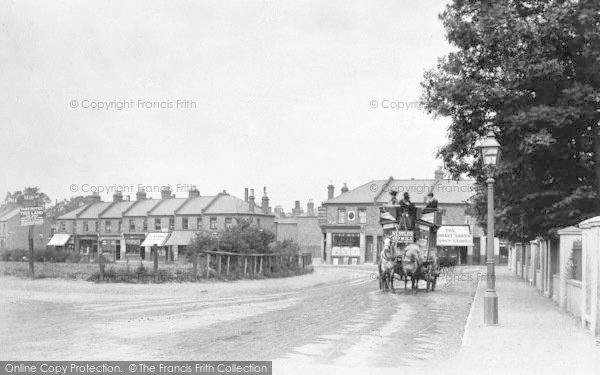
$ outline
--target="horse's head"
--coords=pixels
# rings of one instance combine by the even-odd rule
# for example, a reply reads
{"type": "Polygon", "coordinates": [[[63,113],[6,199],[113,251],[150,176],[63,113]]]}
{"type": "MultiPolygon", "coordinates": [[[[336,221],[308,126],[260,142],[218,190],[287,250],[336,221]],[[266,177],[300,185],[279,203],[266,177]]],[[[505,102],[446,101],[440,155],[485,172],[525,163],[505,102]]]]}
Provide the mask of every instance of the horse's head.
{"type": "Polygon", "coordinates": [[[388,237],[384,239],[384,240],[382,252],[382,257],[388,259],[392,258],[394,255],[393,250],[391,244],[391,239],[388,237]]]}

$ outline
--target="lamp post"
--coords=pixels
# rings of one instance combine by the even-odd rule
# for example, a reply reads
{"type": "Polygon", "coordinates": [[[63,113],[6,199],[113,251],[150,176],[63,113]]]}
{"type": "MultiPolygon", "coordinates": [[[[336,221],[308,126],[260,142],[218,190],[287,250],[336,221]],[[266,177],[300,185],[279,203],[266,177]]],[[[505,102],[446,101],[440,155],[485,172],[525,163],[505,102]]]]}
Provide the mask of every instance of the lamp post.
{"type": "Polygon", "coordinates": [[[484,323],[487,325],[494,325],[498,324],[498,297],[495,288],[495,266],[494,243],[494,204],[493,200],[495,179],[492,176],[492,168],[497,164],[500,154],[500,145],[496,140],[493,132],[489,131],[483,141],[477,146],[479,150],[484,164],[489,170],[489,175],[486,181],[488,187],[487,192],[487,244],[486,248],[487,268],[487,288],[484,297],[484,323]]]}

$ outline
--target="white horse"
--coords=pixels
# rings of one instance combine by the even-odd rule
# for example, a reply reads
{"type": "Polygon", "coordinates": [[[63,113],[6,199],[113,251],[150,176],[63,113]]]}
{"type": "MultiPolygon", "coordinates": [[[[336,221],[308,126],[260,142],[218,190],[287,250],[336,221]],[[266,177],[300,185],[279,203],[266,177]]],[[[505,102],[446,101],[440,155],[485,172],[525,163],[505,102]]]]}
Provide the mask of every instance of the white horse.
{"type": "Polygon", "coordinates": [[[394,252],[391,245],[391,238],[385,238],[383,248],[380,254],[380,257],[378,265],[380,285],[380,289],[386,291],[391,288],[392,292],[394,292],[393,283],[394,276],[395,256],[394,252]]]}

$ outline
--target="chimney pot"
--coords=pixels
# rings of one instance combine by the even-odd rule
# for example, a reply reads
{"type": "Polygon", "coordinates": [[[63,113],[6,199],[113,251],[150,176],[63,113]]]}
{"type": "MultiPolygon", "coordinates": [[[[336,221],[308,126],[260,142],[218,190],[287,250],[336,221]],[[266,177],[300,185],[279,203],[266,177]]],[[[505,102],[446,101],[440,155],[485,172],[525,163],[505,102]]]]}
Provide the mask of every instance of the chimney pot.
{"type": "Polygon", "coordinates": [[[307,204],[307,216],[315,216],[314,208],[314,204],[312,200],[313,199],[310,199],[307,204]]]}
{"type": "Polygon", "coordinates": [[[118,191],[113,194],[113,202],[118,202],[123,201],[123,196],[121,192],[119,191],[118,191]]]}
{"type": "Polygon", "coordinates": [[[328,190],[328,200],[329,200],[334,198],[334,185],[331,183],[330,183],[327,188],[328,190]]]}
{"type": "Polygon", "coordinates": [[[194,187],[189,190],[188,191],[188,196],[191,197],[198,197],[200,196],[200,192],[197,190],[198,189],[194,187]]]}
{"type": "Polygon", "coordinates": [[[87,197],[90,202],[100,202],[101,200],[100,194],[97,192],[93,192],[92,195],[91,195],[87,197]]]}
{"type": "Polygon", "coordinates": [[[269,203],[269,199],[267,194],[266,187],[264,187],[264,193],[262,199],[262,203],[261,208],[263,213],[267,214],[270,212],[269,203]]]}
{"type": "Polygon", "coordinates": [[[146,199],[146,193],[143,189],[139,189],[137,193],[136,194],[136,200],[142,200],[146,199]]]}
{"type": "Polygon", "coordinates": [[[250,212],[254,213],[255,211],[255,204],[254,189],[250,189],[249,204],[249,208],[250,212]]]}
{"type": "Polygon", "coordinates": [[[171,195],[171,191],[169,187],[164,187],[161,191],[161,199],[168,199],[172,197],[171,195]]]}
{"type": "Polygon", "coordinates": [[[348,183],[344,183],[343,187],[341,189],[341,193],[343,194],[349,191],[347,184],[348,183]]]}

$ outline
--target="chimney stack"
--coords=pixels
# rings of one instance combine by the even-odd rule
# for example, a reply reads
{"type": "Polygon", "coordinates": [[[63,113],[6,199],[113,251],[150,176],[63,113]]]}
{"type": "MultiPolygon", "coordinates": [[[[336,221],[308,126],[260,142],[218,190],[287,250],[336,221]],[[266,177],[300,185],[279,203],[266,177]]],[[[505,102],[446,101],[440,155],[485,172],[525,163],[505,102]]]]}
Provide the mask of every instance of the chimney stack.
{"type": "Polygon", "coordinates": [[[248,202],[249,196],[249,189],[247,188],[245,188],[244,196],[244,200],[247,202],[248,202]]]}
{"type": "Polygon", "coordinates": [[[136,194],[136,200],[138,201],[146,199],[146,192],[142,189],[138,189],[138,192],[136,194]]]}
{"type": "Polygon", "coordinates": [[[190,198],[195,197],[200,197],[200,193],[195,186],[188,190],[188,195],[190,198]]]}
{"type": "Polygon", "coordinates": [[[436,180],[440,180],[444,178],[444,173],[441,166],[438,166],[434,173],[434,177],[436,180]]]}
{"type": "Polygon", "coordinates": [[[328,200],[333,199],[334,195],[334,185],[331,183],[330,183],[327,188],[328,190],[328,200]]]}
{"type": "Polygon", "coordinates": [[[349,190],[347,186],[347,183],[344,183],[343,187],[341,189],[341,193],[343,194],[348,192],[349,190]]]}
{"type": "Polygon", "coordinates": [[[254,189],[250,189],[250,194],[248,200],[249,204],[249,208],[250,212],[254,213],[255,211],[255,204],[254,189]]]}
{"type": "Polygon", "coordinates": [[[113,202],[119,202],[123,201],[123,196],[121,192],[119,191],[118,191],[113,194],[113,202]]]}
{"type": "Polygon", "coordinates": [[[296,199],[294,207],[292,210],[292,215],[293,217],[302,216],[304,213],[304,211],[300,205],[300,201],[296,199]]]}
{"type": "Polygon", "coordinates": [[[172,197],[170,187],[166,186],[162,188],[161,193],[161,199],[168,199],[172,197]]]}
{"type": "Polygon", "coordinates": [[[262,199],[262,205],[261,203],[262,212],[266,214],[268,214],[270,210],[269,205],[269,199],[267,195],[266,187],[264,187],[263,191],[264,191],[262,199]]]}
{"type": "Polygon", "coordinates": [[[88,201],[92,203],[101,202],[101,198],[98,192],[92,192],[92,195],[91,195],[87,197],[88,201]]]}
{"type": "Polygon", "coordinates": [[[307,216],[315,216],[314,205],[314,204],[312,200],[313,199],[309,199],[308,203],[307,204],[307,216]]]}

